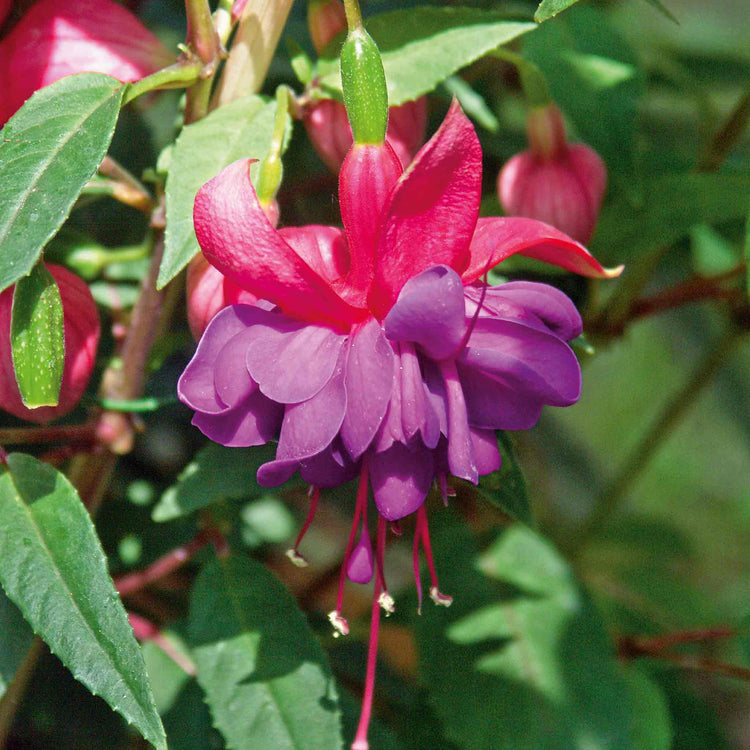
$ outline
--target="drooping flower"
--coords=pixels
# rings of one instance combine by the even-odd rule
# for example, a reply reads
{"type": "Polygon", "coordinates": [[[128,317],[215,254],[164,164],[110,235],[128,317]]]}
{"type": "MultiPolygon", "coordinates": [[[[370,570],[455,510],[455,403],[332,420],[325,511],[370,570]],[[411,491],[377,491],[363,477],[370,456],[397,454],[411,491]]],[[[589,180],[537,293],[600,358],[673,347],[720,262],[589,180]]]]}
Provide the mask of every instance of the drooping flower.
{"type": "Polygon", "coordinates": [[[276,458],[259,469],[258,480],[267,487],[284,482],[296,471],[314,487],[334,486],[360,473],[365,489],[357,521],[363,517],[369,482],[381,518],[393,522],[420,509],[433,479],[451,474],[474,482],[500,465],[491,430],[532,427],[544,404],[567,405],[578,399],[581,373],[568,341],[580,334],[580,319],[571,302],[561,292],[544,285],[517,281],[486,291],[477,283],[484,271],[517,252],[590,276],[610,276],[586,250],[552,227],[527,219],[478,219],[482,155],[475,131],[456,103],[440,129],[403,174],[390,145],[354,145],[340,174],[340,198],[344,230],[320,226],[274,229],[258,204],[245,160],[230,165],[200,190],[195,203],[195,229],[205,257],[234,284],[277,306],[273,311],[240,304],[223,309],[210,323],[179,383],[180,398],[197,412],[192,422],[213,440],[229,446],[260,445],[279,435],[276,458]]]}
{"type": "Polygon", "coordinates": [[[586,144],[572,144],[567,141],[562,115],[553,103],[545,106],[532,108],[528,115],[527,126],[530,149],[514,156],[505,164],[498,177],[497,188],[500,202],[507,214],[532,218],[551,224],[580,242],[588,242],[596,224],[607,181],[606,167],[598,154],[586,144]]]}
{"type": "Polygon", "coordinates": [[[55,279],[59,288],[63,310],[65,360],[58,404],[53,407],[30,409],[24,406],[15,378],[10,343],[11,316],[14,286],[0,292],[0,409],[31,422],[44,423],[59,418],[72,410],[80,400],[87,386],[94,367],[100,331],[98,311],[87,284],[65,268],[54,264],[45,265],[55,279]]]}
{"type": "Polygon", "coordinates": [[[0,126],[6,122],[34,91],[48,85],[69,74],[85,72],[106,73],[124,82],[135,81],[173,62],[173,58],[161,43],[131,12],[112,0],[77,0],[71,3],[62,3],[57,0],[38,0],[27,11],[6,37],[0,41],[0,126]]]}

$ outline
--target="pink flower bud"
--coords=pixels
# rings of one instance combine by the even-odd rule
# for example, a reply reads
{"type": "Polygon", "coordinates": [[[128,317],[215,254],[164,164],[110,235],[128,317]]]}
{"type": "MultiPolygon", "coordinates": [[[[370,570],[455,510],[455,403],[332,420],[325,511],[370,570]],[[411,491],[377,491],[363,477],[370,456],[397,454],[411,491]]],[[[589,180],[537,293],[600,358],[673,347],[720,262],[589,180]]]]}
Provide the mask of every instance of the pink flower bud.
{"type": "Polygon", "coordinates": [[[532,109],[528,122],[528,131],[531,148],[511,158],[505,165],[498,176],[497,185],[499,200],[507,214],[535,219],[554,226],[582,243],[588,242],[596,224],[607,181],[605,165],[596,152],[585,144],[569,144],[566,139],[563,121],[556,106],[532,109]]]}
{"type": "Polygon", "coordinates": [[[67,75],[82,72],[96,72],[108,74],[124,82],[135,81],[173,62],[173,58],[156,37],[144,27],[134,15],[113,0],[78,0],[69,4],[58,0],[37,0],[0,44],[0,84],[3,94],[0,104],[0,124],[4,123],[37,90],[67,75]]]}
{"type": "MultiPolygon", "coordinates": [[[[354,141],[344,105],[334,100],[321,100],[308,107],[304,115],[304,123],[309,137],[317,153],[328,167],[337,173],[354,141]]],[[[386,137],[403,166],[408,165],[424,142],[427,118],[427,102],[425,96],[413,101],[389,109],[389,119],[386,137]]]]}
{"type": "Polygon", "coordinates": [[[49,422],[70,412],[77,404],[85,391],[94,367],[100,332],[99,316],[95,303],[86,283],[65,268],[52,264],[45,265],[57,282],[62,300],[64,325],[65,360],[58,406],[29,409],[24,406],[15,380],[10,343],[10,334],[13,286],[0,293],[0,409],[26,420],[39,423],[49,422]]]}
{"type": "Polygon", "coordinates": [[[347,22],[344,7],[340,0],[311,0],[308,5],[308,29],[316,52],[320,55],[335,37],[347,29],[347,22]]]}

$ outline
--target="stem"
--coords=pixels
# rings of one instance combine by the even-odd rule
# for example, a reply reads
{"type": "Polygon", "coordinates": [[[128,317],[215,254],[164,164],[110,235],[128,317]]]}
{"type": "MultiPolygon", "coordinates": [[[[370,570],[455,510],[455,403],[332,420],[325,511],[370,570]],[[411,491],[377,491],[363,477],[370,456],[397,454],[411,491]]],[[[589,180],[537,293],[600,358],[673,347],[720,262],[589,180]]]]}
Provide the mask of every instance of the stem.
{"type": "Polygon", "coordinates": [[[640,443],[625,461],[614,479],[596,500],[593,509],[569,546],[569,554],[573,557],[577,556],[587,543],[607,522],[618,509],[623,499],[648,465],[649,460],[669,435],[703,388],[710,382],[716,372],[727,359],[733,348],[741,337],[741,331],[733,326],[728,329],[700,363],[689,380],[667,405],[640,443]]]}
{"type": "Polygon", "coordinates": [[[45,647],[43,641],[36,635],[23,661],[16,671],[10,684],[0,700],[0,748],[5,748],[17,712],[20,707],[24,694],[34,672],[37,662],[44,652],[45,647]]]}
{"type": "Polygon", "coordinates": [[[156,581],[167,576],[180,568],[216,537],[216,532],[212,529],[203,529],[191,541],[169,552],[155,561],[145,569],[124,575],[115,579],[115,585],[121,597],[124,597],[141,590],[156,581]]]}
{"type": "Polygon", "coordinates": [[[358,0],[344,0],[344,5],[348,28],[351,30],[362,27],[363,25],[361,12],[358,0]]]}
{"type": "Polygon", "coordinates": [[[748,87],[729,116],[723,127],[715,134],[696,166],[697,170],[701,172],[709,172],[718,171],[741,137],[750,119],[750,85],[748,87]]]}
{"type": "Polygon", "coordinates": [[[208,113],[211,92],[215,75],[217,71],[222,52],[222,46],[211,15],[208,0],[185,0],[186,12],[188,24],[186,40],[189,48],[195,51],[204,66],[199,80],[192,85],[187,92],[184,116],[185,125],[203,118],[208,113]]]}
{"type": "Polygon", "coordinates": [[[639,656],[664,660],[682,668],[705,673],[716,674],[746,681],[750,681],[750,668],[687,654],[668,652],[653,653],[643,653],[639,656]]]}
{"type": "Polygon", "coordinates": [[[129,172],[110,156],[105,156],[98,170],[98,174],[109,179],[98,181],[93,181],[87,184],[88,192],[104,192],[121,202],[145,213],[150,214],[156,206],[154,199],[146,187],[129,172]]]}
{"type": "Polygon", "coordinates": [[[551,103],[552,99],[547,82],[542,72],[535,64],[515,53],[500,47],[490,53],[495,57],[515,66],[518,72],[522,89],[528,105],[532,107],[546,106],[551,103]]]}
{"type": "Polygon", "coordinates": [[[63,443],[87,444],[93,442],[95,437],[95,424],[92,420],[82,424],[55,426],[43,426],[11,428],[0,429],[0,444],[11,445],[27,445],[45,443],[63,443]]]}
{"type": "Polygon", "coordinates": [[[212,109],[236,99],[256,93],[261,89],[269,66],[291,7],[293,0],[249,0],[243,10],[229,55],[212,102],[212,109]]]}
{"type": "Polygon", "coordinates": [[[618,654],[623,658],[635,658],[642,655],[657,655],[661,652],[675,646],[690,643],[700,643],[733,637],[738,634],[735,629],[724,626],[700,630],[682,631],[655,636],[628,636],[620,638],[617,647],[618,654]]]}
{"type": "Polygon", "coordinates": [[[145,93],[159,89],[184,88],[191,86],[198,81],[204,68],[204,64],[198,59],[189,57],[172,65],[162,69],[138,81],[127,85],[122,102],[123,106],[145,93]]]}
{"type": "Polygon", "coordinates": [[[374,588],[371,618],[371,625],[363,703],[356,735],[351,750],[368,750],[369,746],[367,738],[372,709],[377,661],[377,649],[380,619],[380,609],[379,598],[381,593],[379,580],[376,576],[374,588]]]}

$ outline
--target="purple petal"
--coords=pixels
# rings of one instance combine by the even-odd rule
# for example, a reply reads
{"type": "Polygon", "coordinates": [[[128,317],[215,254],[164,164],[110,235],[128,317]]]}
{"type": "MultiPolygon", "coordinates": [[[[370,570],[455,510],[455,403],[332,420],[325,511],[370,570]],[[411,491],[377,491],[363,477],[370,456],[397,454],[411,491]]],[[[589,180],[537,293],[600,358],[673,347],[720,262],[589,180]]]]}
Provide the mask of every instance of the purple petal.
{"type": "MultiPolygon", "coordinates": [[[[407,439],[404,434],[402,420],[402,409],[401,360],[396,351],[393,357],[393,383],[391,395],[383,422],[374,443],[374,449],[378,452],[386,450],[395,442],[407,443],[407,439]]],[[[401,346],[396,343],[396,347],[401,346]]]]}
{"type": "Polygon", "coordinates": [[[257,388],[257,384],[251,377],[245,365],[246,354],[249,344],[257,334],[255,327],[251,326],[236,335],[219,351],[214,363],[214,383],[217,399],[228,407],[233,408],[257,388]]]}
{"type": "Polygon", "coordinates": [[[517,430],[529,429],[537,423],[544,402],[539,399],[517,391],[493,377],[477,370],[459,365],[458,371],[462,386],[470,425],[474,427],[490,429],[517,430]]]}
{"type": "Polygon", "coordinates": [[[492,473],[500,468],[501,464],[501,458],[497,443],[497,439],[494,432],[490,430],[483,430],[471,428],[471,434],[472,444],[476,458],[478,471],[480,475],[484,475],[492,473]]]}
{"type": "Polygon", "coordinates": [[[448,419],[447,396],[443,379],[439,366],[430,360],[422,360],[423,376],[427,400],[434,414],[436,415],[439,427],[439,432],[443,435],[447,435],[448,431],[448,419]]]}
{"type": "Polygon", "coordinates": [[[369,461],[370,478],[376,505],[381,516],[391,521],[400,519],[416,511],[424,501],[432,482],[433,474],[432,452],[419,441],[415,441],[410,447],[396,442],[387,451],[371,454],[369,461]]]}
{"type": "Polygon", "coordinates": [[[350,556],[347,566],[347,576],[351,581],[361,584],[368,584],[372,578],[374,570],[372,545],[368,534],[363,531],[357,544],[350,556]]]}
{"type": "MultiPolygon", "coordinates": [[[[582,324],[580,316],[572,301],[561,291],[549,285],[534,282],[517,281],[505,283],[497,287],[488,288],[482,308],[489,310],[496,317],[524,320],[525,316],[518,311],[534,315],[552,332],[561,339],[568,341],[580,335],[582,330],[582,324]]],[[[466,289],[468,297],[477,301],[481,293],[480,289],[466,289]]]]}
{"type": "Polygon", "coordinates": [[[445,266],[436,266],[410,279],[403,287],[397,301],[384,320],[385,333],[391,341],[406,341],[418,343],[430,358],[437,360],[447,357],[458,349],[466,331],[464,291],[460,277],[454,270],[445,266]]]}
{"type": "Polygon", "coordinates": [[[408,442],[419,430],[423,442],[427,448],[435,448],[440,436],[440,424],[438,416],[427,395],[417,355],[412,344],[405,342],[399,344],[401,407],[401,417],[403,430],[408,442]]]}
{"type": "Polygon", "coordinates": [[[209,439],[228,447],[245,447],[265,444],[275,436],[280,426],[284,407],[268,399],[256,390],[235,408],[225,413],[217,414],[196,413],[191,423],[199,428],[209,439]]]}
{"type": "Polygon", "coordinates": [[[345,354],[342,352],[334,373],[326,385],[311,398],[303,402],[287,405],[282,425],[276,459],[289,459],[300,460],[316,455],[329,446],[338,433],[342,423],[346,409],[347,400],[344,382],[344,366],[345,354]]]}
{"type": "Polygon", "coordinates": [[[373,318],[353,333],[348,342],[345,380],[347,407],[341,430],[341,437],[345,447],[353,459],[358,459],[371,443],[383,420],[390,400],[394,382],[393,369],[393,352],[378,322],[373,318]]]}
{"type": "Polygon", "coordinates": [[[291,404],[306,401],[319,392],[331,378],[346,337],[326,327],[309,324],[297,324],[286,319],[284,326],[267,326],[247,350],[247,369],[265,395],[277,402],[291,404]]]}
{"type": "Polygon", "coordinates": [[[552,334],[543,332],[514,321],[486,318],[479,318],[467,346],[458,361],[465,365],[492,375],[515,390],[538,398],[545,403],[558,406],[566,406],[576,402],[580,395],[581,380],[580,367],[576,358],[569,346],[552,334]]]}
{"type": "Polygon", "coordinates": [[[445,386],[447,405],[448,431],[448,460],[450,471],[453,475],[476,484],[478,480],[478,470],[471,437],[466,406],[460,381],[454,361],[446,361],[440,364],[445,386]]]}
{"type": "Polygon", "coordinates": [[[266,487],[277,486],[287,481],[298,469],[303,479],[308,484],[323,488],[339,486],[353,479],[359,471],[359,464],[350,460],[336,447],[340,440],[336,439],[333,444],[320,453],[305,460],[285,459],[268,462],[260,467],[257,476],[259,484],[266,487]]]}
{"type": "Polygon", "coordinates": [[[255,318],[255,308],[247,305],[235,305],[226,308],[218,313],[209,324],[203,334],[193,357],[178,381],[178,394],[181,401],[198,412],[217,414],[227,411],[227,405],[218,398],[215,387],[215,367],[217,356],[224,346],[236,335],[246,330],[255,318]]]}

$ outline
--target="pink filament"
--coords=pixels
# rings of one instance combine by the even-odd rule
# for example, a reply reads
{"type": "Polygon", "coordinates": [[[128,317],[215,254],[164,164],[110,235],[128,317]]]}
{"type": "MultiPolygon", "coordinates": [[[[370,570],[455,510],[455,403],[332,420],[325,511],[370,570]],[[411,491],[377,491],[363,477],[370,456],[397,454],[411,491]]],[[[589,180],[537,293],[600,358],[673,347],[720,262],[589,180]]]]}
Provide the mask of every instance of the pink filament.
{"type": "MultiPolygon", "coordinates": [[[[376,579],[374,587],[371,620],[370,637],[369,641],[366,676],[364,689],[362,709],[356,734],[351,750],[369,750],[369,745],[367,738],[372,709],[375,679],[375,673],[377,658],[377,651],[380,616],[380,607],[379,600],[381,592],[380,581],[376,579]]],[[[380,522],[377,533],[380,539],[380,522]]]]}
{"type": "Polygon", "coordinates": [[[438,580],[434,564],[426,512],[424,504],[422,504],[417,511],[417,529],[415,533],[421,540],[431,579],[433,588],[439,589],[438,580]]]}
{"type": "Polygon", "coordinates": [[[413,567],[418,600],[418,613],[421,614],[422,600],[422,590],[420,570],[419,559],[420,535],[419,530],[415,528],[413,543],[413,567]]]}
{"type": "Polygon", "coordinates": [[[386,522],[384,518],[379,515],[377,529],[376,552],[376,561],[377,579],[383,592],[387,593],[387,588],[384,575],[384,554],[386,534],[386,522]]]}
{"type": "Polygon", "coordinates": [[[311,505],[305,522],[298,536],[294,545],[294,551],[297,552],[299,546],[314,519],[317,509],[320,493],[320,488],[311,486],[311,505]]]}
{"type": "Polygon", "coordinates": [[[349,537],[344,555],[343,562],[341,568],[338,589],[336,611],[340,614],[342,610],[344,589],[349,559],[355,544],[360,518],[366,514],[366,510],[368,494],[368,473],[366,456],[363,456],[359,483],[356,500],[355,510],[349,537]]]}

